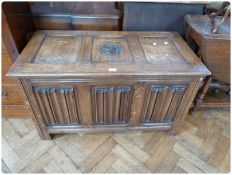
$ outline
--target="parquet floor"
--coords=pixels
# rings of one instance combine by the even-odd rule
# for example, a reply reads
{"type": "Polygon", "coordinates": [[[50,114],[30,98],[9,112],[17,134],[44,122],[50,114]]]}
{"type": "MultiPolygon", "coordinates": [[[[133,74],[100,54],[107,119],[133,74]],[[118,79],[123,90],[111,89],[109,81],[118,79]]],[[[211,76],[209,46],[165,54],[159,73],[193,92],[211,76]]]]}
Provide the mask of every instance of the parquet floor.
{"type": "Polygon", "coordinates": [[[176,136],[170,136],[165,132],[149,132],[133,131],[125,133],[85,134],[74,134],[58,135],[51,141],[41,141],[30,119],[18,120],[20,119],[12,119],[2,120],[2,171],[6,173],[74,173],[86,173],[90,172],[95,173],[210,173],[221,172],[225,173],[230,171],[230,112],[219,110],[210,110],[203,112],[194,112],[191,117],[189,114],[183,125],[181,134],[176,136]]]}

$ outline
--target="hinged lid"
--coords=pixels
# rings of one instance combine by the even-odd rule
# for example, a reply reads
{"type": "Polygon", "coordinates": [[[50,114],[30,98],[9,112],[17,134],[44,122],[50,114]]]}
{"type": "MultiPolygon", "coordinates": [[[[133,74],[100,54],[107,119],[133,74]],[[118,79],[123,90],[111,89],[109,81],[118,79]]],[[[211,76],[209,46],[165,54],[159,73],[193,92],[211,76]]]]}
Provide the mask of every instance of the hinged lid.
{"type": "Polygon", "coordinates": [[[34,35],[8,73],[8,76],[27,77],[33,77],[42,76],[52,77],[57,76],[62,77],[69,76],[67,77],[92,76],[125,75],[133,76],[148,75],[209,75],[210,73],[197,57],[178,34],[174,32],[103,32],[75,31],[37,31],[34,35]]]}

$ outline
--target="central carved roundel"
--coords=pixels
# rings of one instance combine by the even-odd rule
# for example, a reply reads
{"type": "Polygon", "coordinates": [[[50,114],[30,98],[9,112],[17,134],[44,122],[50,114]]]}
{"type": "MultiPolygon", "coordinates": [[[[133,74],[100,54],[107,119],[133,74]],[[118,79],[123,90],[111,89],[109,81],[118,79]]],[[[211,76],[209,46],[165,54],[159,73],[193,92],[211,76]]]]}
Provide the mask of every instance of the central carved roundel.
{"type": "Polygon", "coordinates": [[[109,56],[116,56],[120,55],[123,51],[123,47],[121,45],[112,43],[108,43],[110,44],[104,44],[100,46],[100,51],[101,53],[106,55],[109,56]]]}

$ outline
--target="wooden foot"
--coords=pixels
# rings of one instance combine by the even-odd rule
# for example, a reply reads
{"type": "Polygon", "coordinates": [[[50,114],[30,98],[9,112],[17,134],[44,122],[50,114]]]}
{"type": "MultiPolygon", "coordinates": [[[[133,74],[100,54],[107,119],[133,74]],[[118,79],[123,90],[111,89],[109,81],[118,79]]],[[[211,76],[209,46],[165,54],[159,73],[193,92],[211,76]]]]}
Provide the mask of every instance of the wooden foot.
{"type": "Polygon", "coordinates": [[[194,111],[201,105],[206,94],[208,90],[210,82],[212,81],[212,77],[210,76],[208,77],[207,77],[201,89],[199,90],[196,100],[193,110],[194,111]]]}
{"type": "Polygon", "coordinates": [[[176,128],[171,128],[168,133],[170,136],[175,136],[179,134],[179,130],[176,128]]]}
{"type": "Polygon", "coordinates": [[[42,134],[39,133],[39,135],[42,141],[43,140],[52,140],[52,135],[47,132],[42,134]]]}

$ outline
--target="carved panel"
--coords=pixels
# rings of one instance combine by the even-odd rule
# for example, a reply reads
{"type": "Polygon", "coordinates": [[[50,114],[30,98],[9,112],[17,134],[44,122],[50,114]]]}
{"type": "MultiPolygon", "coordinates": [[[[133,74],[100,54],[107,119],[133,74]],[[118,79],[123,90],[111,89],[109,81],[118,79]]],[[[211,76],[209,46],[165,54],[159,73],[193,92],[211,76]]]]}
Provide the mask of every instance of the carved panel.
{"type": "Polygon", "coordinates": [[[180,85],[180,86],[171,85],[169,86],[158,86],[154,85],[149,87],[146,92],[146,97],[144,101],[143,109],[142,113],[141,120],[142,123],[153,122],[172,122],[175,115],[176,111],[183,96],[185,91],[185,86],[180,85]]]}
{"type": "Polygon", "coordinates": [[[101,54],[103,54],[107,56],[111,56],[114,57],[118,55],[122,54],[123,50],[122,46],[117,44],[104,44],[100,46],[100,50],[101,54]]]}
{"type": "Polygon", "coordinates": [[[167,64],[177,64],[184,63],[186,62],[184,58],[180,52],[178,50],[173,42],[173,41],[166,37],[140,37],[140,42],[143,50],[145,54],[146,60],[147,58],[148,63],[167,64]]]}
{"type": "Polygon", "coordinates": [[[43,118],[47,126],[48,125],[60,125],[75,124],[79,124],[81,123],[80,118],[78,114],[78,108],[77,103],[75,99],[74,93],[74,89],[72,87],[70,88],[58,88],[40,87],[36,87],[38,88],[34,88],[34,93],[41,112],[43,118]]]}
{"type": "Polygon", "coordinates": [[[62,64],[67,63],[65,64],[72,63],[76,63],[79,58],[78,53],[80,48],[81,42],[81,38],[76,36],[46,36],[35,58],[34,59],[34,63],[41,64],[62,64]]]}
{"type": "Polygon", "coordinates": [[[132,62],[134,60],[133,59],[129,46],[127,39],[122,37],[123,38],[117,37],[94,37],[93,40],[92,59],[93,63],[105,63],[114,64],[114,63],[121,64],[127,64],[132,62]]]}
{"type": "Polygon", "coordinates": [[[132,101],[132,88],[130,87],[110,87],[106,86],[108,87],[94,87],[93,90],[93,105],[95,109],[93,111],[93,120],[95,124],[123,124],[128,123],[130,114],[130,110],[132,101]]]}

